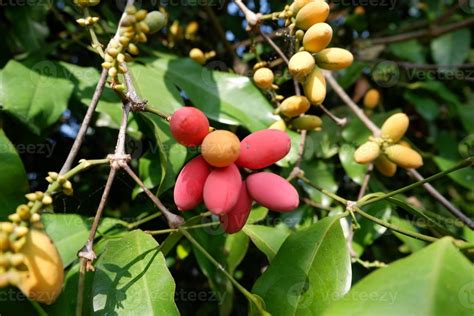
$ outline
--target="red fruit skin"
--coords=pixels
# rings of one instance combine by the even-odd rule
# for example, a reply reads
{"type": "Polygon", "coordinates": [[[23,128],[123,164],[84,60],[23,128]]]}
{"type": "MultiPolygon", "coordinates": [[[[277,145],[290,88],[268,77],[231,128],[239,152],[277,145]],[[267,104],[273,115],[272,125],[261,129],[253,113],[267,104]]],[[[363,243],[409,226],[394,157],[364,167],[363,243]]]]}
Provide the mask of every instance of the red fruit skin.
{"type": "Polygon", "coordinates": [[[201,156],[197,156],[188,162],[181,170],[176,181],[174,192],[174,201],[180,211],[185,211],[190,210],[198,206],[203,201],[203,189],[207,178],[211,172],[211,168],[201,156]]]}
{"type": "Polygon", "coordinates": [[[246,181],[249,194],[256,202],[273,211],[280,212],[288,212],[293,210],[299,206],[299,195],[295,188],[285,179],[275,174],[268,172],[259,172],[261,173],[256,173],[249,176],[246,181]]]}
{"type": "Polygon", "coordinates": [[[203,112],[193,107],[182,107],[173,113],[170,122],[170,129],[173,136],[177,142],[188,147],[200,145],[205,137],[209,132],[209,121],[203,112]]]}
{"type": "Polygon", "coordinates": [[[249,216],[251,209],[253,201],[248,192],[245,181],[243,181],[241,185],[239,196],[237,202],[233,208],[226,214],[220,216],[221,227],[225,230],[224,231],[230,234],[235,233],[241,230],[245,224],[249,216]]]}
{"type": "Polygon", "coordinates": [[[241,141],[240,155],[236,163],[238,166],[250,169],[259,169],[267,167],[275,163],[287,155],[291,147],[291,141],[287,133],[277,130],[271,129],[267,129],[252,133],[241,141]]]}
{"type": "Polygon", "coordinates": [[[242,181],[240,173],[236,165],[234,164],[223,168],[217,168],[211,171],[205,183],[203,194],[204,202],[209,211],[216,215],[221,215],[229,212],[236,205],[240,192],[242,181]]]}

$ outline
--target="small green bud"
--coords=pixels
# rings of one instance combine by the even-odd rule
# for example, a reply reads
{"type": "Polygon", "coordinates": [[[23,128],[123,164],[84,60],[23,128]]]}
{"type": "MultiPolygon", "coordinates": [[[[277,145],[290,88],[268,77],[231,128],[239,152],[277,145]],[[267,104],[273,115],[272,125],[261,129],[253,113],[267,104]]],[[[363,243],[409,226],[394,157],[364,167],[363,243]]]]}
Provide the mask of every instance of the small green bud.
{"type": "Polygon", "coordinates": [[[162,13],[158,11],[153,11],[148,13],[144,21],[148,26],[149,28],[149,32],[150,34],[155,33],[162,29],[165,26],[166,22],[166,18],[163,13],[162,13]]]}

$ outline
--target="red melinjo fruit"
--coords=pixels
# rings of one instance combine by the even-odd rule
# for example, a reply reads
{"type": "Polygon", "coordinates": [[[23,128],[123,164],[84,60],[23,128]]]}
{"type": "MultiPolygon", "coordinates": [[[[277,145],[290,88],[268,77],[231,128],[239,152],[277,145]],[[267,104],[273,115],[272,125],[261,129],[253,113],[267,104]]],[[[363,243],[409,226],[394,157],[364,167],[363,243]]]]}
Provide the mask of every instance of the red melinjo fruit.
{"type": "Polygon", "coordinates": [[[252,133],[241,141],[240,148],[240,155],[236,163],[238,166],[250,169],[259,169],[267,167],[278,161],[287,155],[291,147],[291,141],[287,133],[277,130],[271,129],[267,129],[252,133]]]}
{"type": "Polygon", "coordinates": [[[273,211],[282,212],[288,212],[297,208],[299,204],[299,195],[295,188],[285,179],[275,174],[268,172],[259,172],[249,176],[246,181],[249,194],[255,201],[273,211]]]}
{"type": "Polygon", "coordinates": [[[188,147],[200,145],[209,132],[209,121],[203,112],[193,107],[182,107],[173,113],[170,122],[170,129],[173,136],[177,142],[188,147]]]}
{"type": "Polygon", "coordinates": [[[221,215],[229,212],[236,205],[240,192],[242,181],[240,173],[235,164],[231,164],[230,166],[222,168],[217,168],[211,171],[205,183],[203,194],[204,203],[209,211],[216,215],[221,215]]]}
{"type": "Polygon", "coordinates": [[[250,213],[252,205],[252,199],[249,194],[247,188],[246,183],[244,180],[241,185],[240,191],[237,202],[233,208],[227,213],[220,216],[221,227],[225,230],[224,231],[230,234],[235,233],[241,230],[246,223],[250,213]]]}
{"type": "Polygon", "coordinates": [[[201,156],[198,156],[189,161],[182,169],[177,178],[174,190],[174,201],[180,211],[185,211],[190,210],[198,206],[203,201],[203,191],[206,180],[211,171],[211,168],[201,156]]]}

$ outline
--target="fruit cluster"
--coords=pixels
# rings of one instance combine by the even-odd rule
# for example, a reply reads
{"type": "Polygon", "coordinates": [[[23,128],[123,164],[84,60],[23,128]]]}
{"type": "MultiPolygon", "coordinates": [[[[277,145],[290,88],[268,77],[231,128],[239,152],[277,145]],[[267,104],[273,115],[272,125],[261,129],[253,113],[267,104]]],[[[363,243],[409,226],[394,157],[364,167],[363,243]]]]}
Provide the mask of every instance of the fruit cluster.
{"type": "Polygon", "coordinates": [[[224,230],[229,233],[237,232],[244,226],[250,212],[253,200],[271,210],[279,212],[288,212],[293,210],[299,205],[299,197],[295,188],[285,179],[275,174],[268,172],[260,172],[252,173],[243,181],[238,167],[253,170],[266,168],[283,158],[290,151],[291,141],[287,134],[278,130],[268,129],[255,132],[240,141],[236,135],[228,131],[222,130],[210,131],[209,122],[206,116],[198,109],[191,107],[183,107],[173,114],[170,121],[170,129],[175,139],[181,144],[188,146],[201,146],[201,154],[188,162],[179,173],[174,190],[174,201],[180,211],[190,210],[196,207],[203,201],[208,210],[219,217],[224,230]]]}
{"type": "MultiPolygon", "coordinates": [[[[298,52],[291,57],[288,64],[289,71],[293,78],[302,84],[304,89],[304,96],[291,96],[283,100],[276,111],[285,118],[291,119],[307,112],[311,104],[316,106],[322,104],[326,96],[326,83],[322,69],[331,70],[341,70],[351,65],[353,61],[353,55],[347,50],[340,48],[327,48],[332,38],[333,32],[331,26],[325,22],[329,14],[330,9],[328,4],[323,0],[296,0],[291,5],[287,6],[281,16],[287,19],[291,32],[296,36],[296,47],[300,47],[298,52]]],[[[261,67],[259,62],[253,78],[255,84],[261,89],[274,89],[278,88],[273,82],[274,77],[273,73],[269,68],[261,67]]],[[[318,116],[306,115],[310,117],[303,120],[290,121],[290,128],[297,129],[316,129],[321,127],[321,121],[318,116]]],[[[280,128],[283,123],[279,123],[280,128]]]]}
{"type": "Polygon", "coordinates": [[[398,166],[409,169],[414,168],[418,168],[423,165],[423,161],[421,155],[411,148],[410,144],[405,141],[401,140],[408,128],[409,124],[409,119],[405,113],[398,113],[389,117],[382,126],[381,131],[381,136],[376,138],[371,136],[368,141],[358,147],[354,154],[355,161],[361,164],[365,164],[373,162],[377,170],[384,175],[389,177],[394,175],[398,166]]]}
{"type": "Polygon", "coordinates": [[[166,21],[165,17],[161,12],[157,11],[148,12],[145,10],[138,10],[133,6],[128,6],[125,11],[125,15],[120,22],[119,36],[114,38],[110,41],[106,50],[102,67],[108,70],[109,75],[114,81],[118,73],[125,73],[127,69],[122,66],[123,61],[132,61],[132,55],[139,55],[139,50],[135,43],[147,41],[147,34],[151,34],[157,32],[165,25],[166,21]]]}

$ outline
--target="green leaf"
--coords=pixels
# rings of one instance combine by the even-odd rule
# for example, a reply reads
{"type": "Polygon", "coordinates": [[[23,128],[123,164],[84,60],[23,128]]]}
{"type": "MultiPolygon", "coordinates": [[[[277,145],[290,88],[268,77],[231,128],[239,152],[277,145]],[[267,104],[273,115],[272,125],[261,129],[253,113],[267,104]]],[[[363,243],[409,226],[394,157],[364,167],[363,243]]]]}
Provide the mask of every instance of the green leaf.
{"type": "Polygon", "coordinates": [[[244,258],[247,252],[249,243],[249,239],[241,230],[240,232],[233,234],[227,236],[225,241],[224,250],[227,255],[226,258],[226,263],[228,268],[227,271],[232,275],[240,263],[244,258]]]}
{"type": "MultiPolygon", "coordinates": [[[[360,225],[360,229],[354,231],[353,241],[360,245],[364,247],[371,245],[374,241],[386,232],[386,228],[364,218],[360,218],[358,221],[360,225]]],[[[392,208],[390,204],[385,201],[381,201],[370,204],[363,208],[363,210],[371,215],[384,220],[388,220],[390,217],[392,212],[392,208]]],[[[362,253],[358,254],[361,255],[362,253]]]]}
{"type": "Polygon", "coordinates": [[[288,229],[272,227],[257,225],[248,225],[248,224],[244,226],[243,231],[252,241],[256,247],[266,255],[269,262],[271,262],[277,253],[286,238],[290,235],[290,231],[288,229]]]}
{"type": "Polygon", "coordinates": [[[421,94],[418,92],[408,90],[403,94],[404,98],[414,106],[419,114],[426,120],[431,121],[438,117],[440,112],[439,108],[439,104],[434,100],[425,94],[421,94]]]}
{"type": "MultiPolygon", "coordinates": [[[[69,266],[77,257],[78,250],[81,250],[87,241],[90,229],[90,222],[87,218],[74,214],[42,214],[42,222],[48,235],[51,237],[61,256],[64,267],[69,266]]],[[[103,218],[98,228],[98,233],[104,233],[114,226],[116,226],[121,221],[110,218],[103,218]]]]}
{"type": "MultiPolygon", "coordinates": [[[[306,177],[312,181],[315,184],[322,188],[334,193],[338,190],[338,185],[334,177],[334,165],[321,160],[317,161],[312,159],[312,161],[302,162],[301,168],[304,172],[306,177]]],[[[314,188],[306,184],[303,184],[303,188],[308,194],[314,202],[320,203],[324,206],[330,206],[332,199],[323,194],[314,188]]]]}
{"type": "MultiPolygon", "coordinates": [[[[474,187],[474,169],[470,168],[464,168],[464,169],[449,173],[448,176],[457,183],[461,185],[470,190],[474,187]]],[[[460,161],[439,156],[435,156],[433,159],[437,166],[443,171],[449,169],[455,165],[460,161]]]]}
{"type": "Polygon", "coordinates": [[[339,148],[338,143],[341,137],[340,127],[338,126],[330,119],[325,115],[322,118],[323,124],[323,128],[319,131],[309,132],[306,140],[305,147],[305,153],[303,157],[308,159],[312,157],[306,154],[308,152],[313,152],[315,157],[325,159],[330,158],[337,154],[339,148]]]}
{"type": "Polygon", "coordinates": [[[431,42],[432,56],[435,62],[439,65],[452,65],[461,64],[465,61],[469,54],[470,48],[471,31],[467,28],[465,28],[457,31],[448,33],[439,37],[431,42]]]}
{"type": "Polygon", "coordinates": [[[262,220],[266,217],[268,213],[268,209],[264,207],[260,206],[254,206],[252,209],[248,219],[247,220],[247,224],[253,224],[258,222],[262,220]]]}
{"type": "Polygon", "coordinates": [[[174,301],[175,283],[166,265],[166,261],[159,249],[158,243],[149,235],[140,230],[136,230],[128,233],[121,239],[108,241],[106,250],[97,262],[93,285],[93,305],[94,313],[101,315],[119,314],[124,315],[180,315],[174,301]]]}
{"type": "Polygon", "coordinates": [[[1,72],[0,91],[0,104],[7,113],[16,118],[33,132],[39,134],[46,128],[55,123],[66,108],[69,99],[73,90],[73,85],[70,81],[60,78],[50,76],[50,71],[56,70],[57,64],[49,61],[44,61],[35,65],[33,69],[30,69],[25,65],[15,61],[11,60],[1,72]],[[54,93],[50,92],[54,87],[54,93]]]}
{"type": "Polygon", "coordinates": [[[9,140],[2,129],[0,129],[0,219],[6,219],[8,215],[15,212],[17,205],[25,202],[24,194],[26,194],[29,190],[28,182],[25,170],[22,162],[13,145],[9,140]]]}
{"type": "MultiPolygon", "coordinates": [[[[394,231],[392,231],[396,237],[402,241],[409,252],[414,252],[422,249],[426,246],[426,242],[424,241],[407,236],[394,231]]],[[[416,231],[417,228],[409,221],[405,219],[399,217],[395,215],[391,215],[391,223],[401,228],[411,231],[416,231]]]]}
{"type": "Polygon", "coordinates": [[[337,77],[337,82],[345,89],[349,88],[351,86],[355,83],[362,73],[367,64],[362,62],[356,61],[354,61],[352,65],[346,69],[342,71],[341,70],[342,75],[337,77]]]}
{"type": "MultiPolygon", "coordinates": [[[[187,153],[186,147],[177,143],[172,136],[168,124],[155,115],[148,113],[139,113],[136,117],[141,127],[146,125],[147,133],[155,142],[146,157],[140,159],[140,168],[139,172],[145,183],[151,187],[158,186],[160,194],[171,188],[174,184],[176,178],[182,167],[186,161],[187,153]]],[[[136,193],[142,191],[139,188],[136,193]]]]}
{"type": "Polygon", "coordinates": [[[283,315],[317,315],[333,301],[339,299],[349,290],[351,282],[351,266],[349,253],[339,220],[340,216],[325,218],[306,229],[297,232],[289,236],[283,244],[269,267],[257,281],[252,291],[264,299],[268,311],[274,316],[283,315]]]}
{"type": "Polygon", "coordinates": [[[403,60],[407,60],[412,62],[421,64],[425,64],[426,62],[423,52],[423,48],[421,44],[416,40],[412,40],[403,42],[390,44],[389,47],[390,52],[394,54],[397,57],[403,60]]]}
{"type": "Polygon", "coordinates": [[[291,147],[289,152],[283,159],[279,160],[276,164],[281,167],[283,168],[287,168],[294,164],[298,159],[298,154],[299,148],[301,141],[301,135],[298,133],[291,130],[286,131],[290,138],[291,142],[291,147]]]}
{"type": "Polygon", "coordinates": [[[358,164],[354,159],[355,148],[349,144],[345,144],[340,147],[339,152],[339,158],[343,167],[347,174],[354,182],[358,184],[362,184],[364,178],[367,171],[367,165],[358,164]]]}
{"type": "Polygon", "coordinates": [[[219,122],[232,125],[241,125],[252,131],[264,129],[277,119],[269,102],[247,77],[219,71],[213,71],[203,67],[189,59],[161,58],[145,59],[147,63],[147,71],[151,71],[156,85],[164,85],[159,80],[165,80],[167,86],[175,85],[184,91],[187,97],[210,118],[219,122]]]}
{"type": "Polygon", "coordinates": [[[472,309],[474,305],[472,299],[472,290],[474,286],[474,269],[472,265],[452,244],[452,239],[445,238],[403,259],[397,261],[384,268],[377,270],[358,282],[342,300],[330,306],[324,315],[345,315],[349,310],[352,315],[417,315],[421,316],[442,315],[472,315],[472,309]]]}

